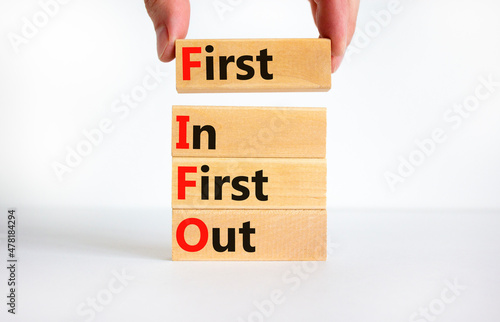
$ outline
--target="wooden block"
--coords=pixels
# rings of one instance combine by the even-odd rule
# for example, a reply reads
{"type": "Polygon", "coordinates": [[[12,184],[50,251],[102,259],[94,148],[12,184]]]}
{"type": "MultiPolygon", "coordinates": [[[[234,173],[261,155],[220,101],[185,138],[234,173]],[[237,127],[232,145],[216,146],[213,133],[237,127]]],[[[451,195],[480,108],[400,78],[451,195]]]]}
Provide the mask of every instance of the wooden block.
{"type": "Polygon", "coordinates": [[[326,260],[326,244],[327,210],[199,210],[174,209],[172,219],[172,260],[326,260]]]}
{"type": "Polygon", "coordinates": [[[326,159],[304,159],[242,158],[188,158],[174,157],[172,161],[173,168],[172,179],[172,208],[240,209],[326,209],[326,159]],[[220,181],[225,181],[221,186],[220,181]]]}
{"type": "Polygon", "coordinates": [[[322,91],[328,91],[331,87],[331,47],[329,39],[265,39],[223,40],[203,39],[201,40],[177,40],[175,44],[176,48],[176,67],[177,89],[179,93],[225,92],[322,91]]]}
{"type": "Polygon", "coordinates": [[[172,117],[172,156],[213,157],[279,157],[302,158],[324,158],[326,153],[326,108],[257,107],[235,107],[231,106],[221,107],[199,106],[173,106],[172,117]]]}

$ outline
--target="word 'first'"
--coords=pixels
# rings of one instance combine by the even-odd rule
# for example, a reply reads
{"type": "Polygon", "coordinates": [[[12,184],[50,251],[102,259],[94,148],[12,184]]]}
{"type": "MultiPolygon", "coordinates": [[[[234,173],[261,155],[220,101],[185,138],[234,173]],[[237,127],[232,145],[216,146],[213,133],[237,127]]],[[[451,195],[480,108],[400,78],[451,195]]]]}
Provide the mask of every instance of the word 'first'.
{"type": "MultiPolygon", "coordinates": [[[[254,56],[250,55],[243,55],[237,58],[233,55],[228,56],[218,56],[219,73],[218,74],[219,80],[228,80],[228,64],[235,63],[238,69],[244,73],[237,72],[236,77],[239,80],[251,80],[255,75],[255,69],[246,62],[254,62],[254,56]]],[[[202,62],[200,61],[191,59],[191,54],[201,54],[202,50],[202,47],[182,47],[182,66],[183,80],[187,81],[191,80],[191,68],[202,68],[202,62]]],[[[273,56],[268,54],[267,49],[262,49],[255,58],[256,61],[260,62],[260,76],[265,80],[273,80],[273,74],[269,72],[269,62],[273,60],[273,56]]],[[[215,80],[214,56],[206,55],[203,68],[206,70],[206,80],[215,80]]],[[[212,53],[215,48],[211,45],[207,45],[204,50],[208,53],[212,53]]]]}
{"type": "MultiPolygon", "coordinates": [[[[235,192],[239,192],[239,194],[231,193],[231,199],[235,201],[244,201],[250,197],[250,189],[241,182],[249,182],[249,176],[237,176],[233,178],[229,176],[214,176],[214,200],[223,200],[222,186],[226,183],[230,184],[235,192]]],[[[177,196],[178,200],[186,200],[186,187],[197,187],[197,181],[193,180],[186,180],[186,173],[197,173],[199,169],[195,166],[180,166],[177,168],[178,176],[178,191],[177,196]]],[[[251,181],[255,184],[255,196],[258,201],[267,201],[269,196],[264,194],[264,183],[268,183],[268,177],[263,175],[263,170],[255,171],[255,175],[251,177],[251,181]]],[[[209,200],[210,196],[209,190],[210,190],[209,176],[201,176],[201,192],[200,190],[201,200],[209,200]]],[[[202,165],[200,170],[204,173],[207,173],[210,169],[208,165],[202,165]]]]}

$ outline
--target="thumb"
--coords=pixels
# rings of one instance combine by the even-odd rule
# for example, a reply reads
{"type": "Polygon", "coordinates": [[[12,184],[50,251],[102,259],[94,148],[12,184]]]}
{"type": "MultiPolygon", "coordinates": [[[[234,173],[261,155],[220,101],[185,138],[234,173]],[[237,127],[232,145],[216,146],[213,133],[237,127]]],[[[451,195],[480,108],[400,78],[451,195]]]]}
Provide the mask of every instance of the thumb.
{"type": "Polygon", "coordinates": [[[161,61],[166,62],[173,60],[175,57],[175,40],[185,38],[187,34],[189,24],[190,12],[190,5],[189,0],[145,0],[146,9],[153,22],[157,37],[157,44],[158,56],[161,61]]]}
{"type": "Polygon", "coordinates": [[[356,21],[359,5],[359,0],[310,0],[314,19],[320,33],[320,37],[331,39],[332,73],[339,67],[346,50],[346,48],[352,38],[355,29],[356,21]]]}

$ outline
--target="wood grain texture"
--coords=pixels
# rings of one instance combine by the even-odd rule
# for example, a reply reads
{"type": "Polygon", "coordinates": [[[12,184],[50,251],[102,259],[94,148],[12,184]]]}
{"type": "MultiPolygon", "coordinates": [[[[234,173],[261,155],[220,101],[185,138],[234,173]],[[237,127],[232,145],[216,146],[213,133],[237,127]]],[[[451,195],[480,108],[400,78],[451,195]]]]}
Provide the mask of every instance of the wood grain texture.
{"type": "MultiPolygon", "coordinates": [[[[327,210],[198,210],[174,209],[172,220],[172,260],[325,260],[327,252],[326,246],[327,238],[327,210]],[[208,232],[207,244],[200,250],[193,252],[187,251],[180,247],[177,238],[177,231],[180,223],[189,218],[200,219],[206,227],[208,232]],[[213,246],[214,242],[213,228],[218,228],[218,237],[215,242],[221,246],[227,246],[230,232],[227,228],[234,228],[234,251],[216,251],[213,246]],[[238,231],[245,222],[249,222],[249,227],[256,229],[250,236],[248,245],[255,247],[254,252],[247,252],[243,245],[243,234],[238,231]]],[[[191,224],[184,229],[180,229],[179,236],[189,245],[197,245],[200,241],[200,227],[191,224]]]]}
{"type": "Polygon", "coordinates": [[[331,48],[329,39],[265,39],[223,40],[203,39],[201,40],[176,40],[176,68],[177,90],[180,93],[232,92],[308,91],[328,91],[331,87],[331,48]],[[267,55],[272,56],[272,61],[267,62],[267,67],[263,67],[264,62],[258,58],[262,51],[267,49],[267,55]],[[211,71],[210,64],[205,58],[213,56],[213,79],[208,81],[207,68],[211,71]],[[254,71],[253,77],[245,80],[239,79],[237,75],[247,76],[250,68],[254,71]],[[200,48],[197,53],[187,53],[188,47],[195,48],[200,48]],[[243,56],[252,57],[252,61],[248,60],[238,62],[238,58],[243,56]],[[213,46],[213,52],[207,52],[207,46],[213,46]],[[228,72],[225,80],[222,75],[224,70],[228,72]],[[231,56],[235,57],[229,62],[225,61],[231,56]],[[272,79],[265,78],[272,73],[272,79]],[[268,75],[262,71],[267,68],[268,75]],[[221,56],[227,57],[221,60],[221,56]]]}
{"type": "Polygon", "coordinates": [[[207,157],[251,157],[324,158],[326,153],[326,108],[262,107],[245,107],[227,106],[223,107],[211,106],[172,106],[172,156],[207,157]],[[193,142],[193,129],[195,125],[200,126],[211,125],[215,130],[216,144],[214,149],[209,149],[208,132],[201,133],[200,146],[194,149],[193,142]],[[181,141],[188,141],[189,147],[179,145],[180,126],[188,129],[181,141]],[[189,116],[189,122],[182,121],[184,116],[189,116]]]}
{"type": "Polygon", "coordinates": [[[233,209],[322,209],[326,208],[326,159],[310,159],[236,158],[188,158],[174,157],[172,161],[173,170],[172,177],[172,208],[220,209],[224,208],[233,209]],[[238,182],[249,190],[248,198],[244,200],[234,200],[236,196],[241,196],[241,192],[235,188],[235,177],[247,177],[247,182],[238,182]],[[208,176],[208,200],[202,200],[202,176],[208,176]],[[262,171],[260,176],[267,178],[267,182],[261,182],[260,186],[262,194],[267,196],[267,200],[259,200],[258,188],[259,184],[258,172],[262,171]],[[229,182],[219,185],[214,184],[216,175],[222,178],[229,176],[229,182]],[[221,200],[216,200],[217,187],[221,187],[221,200]],[[210,168],[207,173],[202,172],[202,165],[206,165],[210,168]],[[182,187],[186,180],[193,186],[182,187]],[[187,169],[185,175],[181,172],[187,169]]]}

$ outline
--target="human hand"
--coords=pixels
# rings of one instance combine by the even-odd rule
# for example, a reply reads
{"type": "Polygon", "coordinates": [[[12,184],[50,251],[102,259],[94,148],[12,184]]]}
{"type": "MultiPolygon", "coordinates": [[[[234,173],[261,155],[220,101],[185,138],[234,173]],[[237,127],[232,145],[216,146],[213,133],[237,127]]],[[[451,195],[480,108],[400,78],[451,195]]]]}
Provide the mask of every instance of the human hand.
{"type": "Polygon", "coordinates": [[[172,61],[175,57],[175,40],[185,38],[188,31],[190,15],[190,5],[189,0],[145,0],[146,8],[153,22],[157,37],[157,46],[158,56],[161,61],[166,62],[172,61]]]}
{"type": "MultiPolygon", "coordinates": [[[[310,0],[313,16],[321,37],[331,39],[332,46],[331,50],[332,60],[332,72],[337,70],[345,53],[346,47],[350,42],[354,34],[359,4],[359,0],[310,0]]],[[[172,61],[175,57],[175,40],[185,38],[189,27],[190,9],[189,0],[145,0],[145,4],[148,12],[153,22],[157,35],[157,47],[159,59],[164,62],[172,61]]]]}
{"type": "Polygon", "coordinates": [[[347,47],[351,41],[355,30],[359,4],[360,0],[310,0],[314,20],[320,34],[320,38],[327,38],[331,39],[332,73],[336,71],[340,65],[344,56],[347,47]]]}

